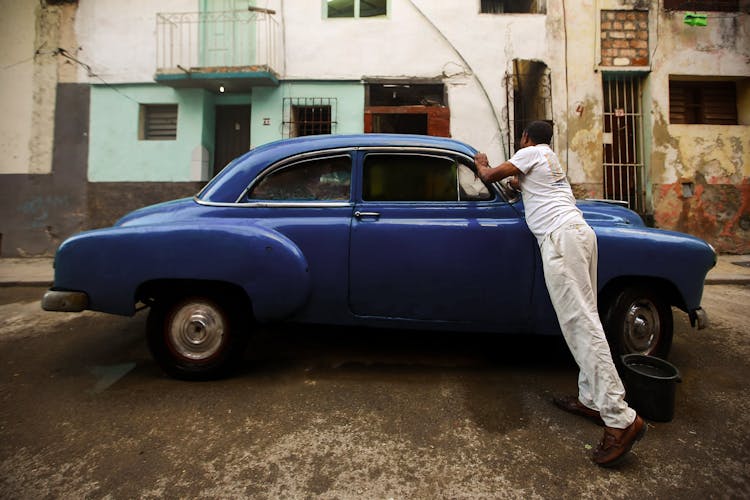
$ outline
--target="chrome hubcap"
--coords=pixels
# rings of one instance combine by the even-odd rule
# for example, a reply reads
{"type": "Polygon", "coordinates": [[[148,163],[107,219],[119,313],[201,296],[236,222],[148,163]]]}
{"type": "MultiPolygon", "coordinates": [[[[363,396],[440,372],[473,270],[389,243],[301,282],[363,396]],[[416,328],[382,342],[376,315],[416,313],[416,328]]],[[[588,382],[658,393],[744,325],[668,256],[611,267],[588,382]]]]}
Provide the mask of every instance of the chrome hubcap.
{"type": "Polygon", "coordinates": [[[661,329],[660,320],[658,311],[654,303],[646,299],[632,303],[625,316],[624,342],[628,353],[649,354],[658,343],[660,339],[661,329]]]}
{"type": "Polygon", "coordinates": [[[168,333],[170,342],[177,354],[191,360],[200,361],[208,359],[218,352],[222,344],[225,328],[223,316],[219,310],[209,304],[197,302],[184,305],[175,312],[168,333]]]}

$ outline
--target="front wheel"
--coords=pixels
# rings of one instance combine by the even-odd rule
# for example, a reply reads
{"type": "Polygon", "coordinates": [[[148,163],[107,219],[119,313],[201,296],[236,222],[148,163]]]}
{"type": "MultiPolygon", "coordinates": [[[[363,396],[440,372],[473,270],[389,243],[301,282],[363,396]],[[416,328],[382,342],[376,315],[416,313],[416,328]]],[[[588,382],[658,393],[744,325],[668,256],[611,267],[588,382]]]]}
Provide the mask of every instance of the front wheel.
{"type": "Polygon", "coordinates": [[[184,298],[165,304],[154,304],[148,317],[147,334],[149,347],[154,358],[166,373],[177,378],[192,380],[217,378],[226,375],[241,359],[247,339],[246,325],[236,307],[222,305],[208,297],[194,296],[184,298]]]}
{"type": "Polygon", "coordinates": [[[661,297],[657,290],[639,286],[626,288],[617,294],[605,309],[604,326],[615,360],[619,360],[620,356],[626,354],[640,354],[666,358],[671,348],[673,333],[673,318],[670,304],[661,297]]]}

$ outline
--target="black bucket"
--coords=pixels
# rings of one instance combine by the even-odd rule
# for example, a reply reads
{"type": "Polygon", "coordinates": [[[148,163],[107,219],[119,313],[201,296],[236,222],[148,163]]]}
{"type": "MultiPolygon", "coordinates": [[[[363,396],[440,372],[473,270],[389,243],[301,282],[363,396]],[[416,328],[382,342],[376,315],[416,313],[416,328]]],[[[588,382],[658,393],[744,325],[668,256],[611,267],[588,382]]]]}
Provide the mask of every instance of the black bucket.
{"type": "Polygon", "coordinates": [[[623,371],[623,381],[626,388],[628,402],[642,417],[653,421],[668,422],[673,419],[676,384],[681,382],[680,372],[674,365],[660,358],[636,354],[622,355],[623,371]]]}

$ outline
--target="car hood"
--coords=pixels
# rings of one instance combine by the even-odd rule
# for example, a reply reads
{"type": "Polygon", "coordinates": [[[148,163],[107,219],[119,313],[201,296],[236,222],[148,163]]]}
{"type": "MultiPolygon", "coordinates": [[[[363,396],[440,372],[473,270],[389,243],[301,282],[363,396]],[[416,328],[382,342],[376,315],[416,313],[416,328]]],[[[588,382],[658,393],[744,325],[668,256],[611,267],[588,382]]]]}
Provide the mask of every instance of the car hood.
{"type": "Polygon", "coordinates": [[[636,212],[616,204],[605,201],[588,201],[577,201],[577,206],[583,213],[586,220],[593,225],[626,224],[632,226],[645,226],[643,219],[636,212]]]}

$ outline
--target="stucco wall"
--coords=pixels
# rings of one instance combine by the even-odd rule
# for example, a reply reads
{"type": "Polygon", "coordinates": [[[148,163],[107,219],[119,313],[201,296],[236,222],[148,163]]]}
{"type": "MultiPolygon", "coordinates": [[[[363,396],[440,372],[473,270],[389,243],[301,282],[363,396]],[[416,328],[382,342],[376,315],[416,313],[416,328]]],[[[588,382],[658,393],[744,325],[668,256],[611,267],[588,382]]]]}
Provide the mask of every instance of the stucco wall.
{"type": "Polygon", "coordinates": [[[54,92],[56,81],[56,62],[50,54],[56,46],[56,19],[59,13],[59,8],[41,8],[38,1],[0,0],[0,39],[3,49],[0,53],[0,105],[5,119],[0,120],[0,174],[21,173],[49,173],[51,166],[52,142],[52,126],[54,107],[54,92]]]}
{"type": "Polygon", "coordinates": [[[708,13],[708,27],[689,27],[682,22],[683,13],[660,12],[659,23],[660,42],[654,56],[654,70],[650,76],[653,107],[651,126],[653,142],[650,158],[654,216],[658,226],[687,232],[706,238],[721,252],[750,253],[750,110],[747,104],[750,97],[750,17],[746,14],[708,13]],[[669,76],[693,77],[708,80],[720,77],[738,80],[738,101],[739,125],[682,125],[669,123],[669,76]]]}
{"type": "Polygon", "coordinates": [[[0,0],[0,11],[4,13],[0,18],[0,38],[3,48],[0,54],[0,90],[0,107],[18,119],[14,120],[0,120],[0,174],[15,173],[27,173],[29,169],[29,142],[31,135],[31,115],[33,64],[35,21],[35,1],[19,2],[15,0],[0,0]]]}
{"type": "Polygon", "coordinates": [[[102,182],[112,181],[181,182],[207,180],[206,175],[194,171],[191,164],[194,152],[203,148],[212,149],[213,140],[204,128],[204,120],[211,123],[213,110],[210,105],[203,105],[207,101],[213,102],[213,94],[199,89],[184,89],[180,91],[152,84],[144,85],[92,86],[91,99],[91,128],[89,158],[89,181],[102,182]],[[177,140],[140,140],[138,135],[140,104],[174,104],[178,104],[177,140]]]}
{"type": "MultiPolygon", "coordinates": [[[[353,19],[327,19],[323,14],[324,1],[292,2],[283,2],[270,0],[256,4],[276,11],[282,32],[285,59],[281,67],[281,79],[295,81],[347,81],[371,78],[440,78],[446,82],[451,109],[452,135],[488,152],[494,161],[504,160],[507,149],[504,76],[514,58],[549,61],[550,45],[544,34],[548,16],[531,14],[479,15],[479,2],[435,2],[424,0],[392,0],[387,18],[353,19]],[[537,32],[542,36],[528,36],[537,32]]],[[[173,0],[155,3],[147,0],[135,0],[126,4],[116,0],[80,0],[76,28],[81,48],[77,55],[90,66],[97,77],[92,77],[81,67],[78,77],[97,85],[99,77],[110,83],[139,83],[152,81],[155,69],[155,27],[157,12],[196,12],[201,2],[194,0],[173,0]]],[[[259,129],[253,136],[253,144],[266,135],[273,136],[267,129],[259,129]]]]}
{"type": "Polygon", "coordinates": [[[336,98],[336,116],[332,118],[336,123],[335,130],[337,134],[343,134],[362,133],[364,121],[364,88],[360,82],[347,82],[335,81],[331,82],[285,81],[279,87],[256,88],[252,94],[251,148],[283,138],[283,98],[336,98]]]}

